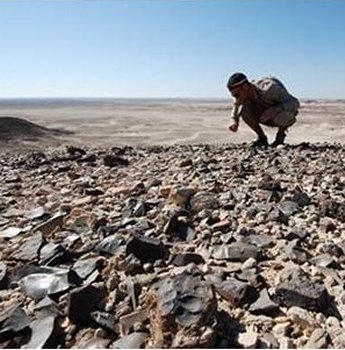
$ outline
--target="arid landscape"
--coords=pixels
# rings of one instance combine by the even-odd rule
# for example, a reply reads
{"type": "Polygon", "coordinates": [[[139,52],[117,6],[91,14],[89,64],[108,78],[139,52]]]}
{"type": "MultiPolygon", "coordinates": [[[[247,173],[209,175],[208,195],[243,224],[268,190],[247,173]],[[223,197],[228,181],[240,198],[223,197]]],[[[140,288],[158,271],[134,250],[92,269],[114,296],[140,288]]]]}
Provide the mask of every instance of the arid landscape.
{"type": "MultiPolygon", "coordinates": [[[[51,138],[47,137],[41,138],[30,134],[26,135],[22,133],[17,138],[14,134],[9,142],[1,142],[1,150],[10,150],[25,144],[23,149],[40,148],[40,142],[44,147],[71,144],[97,147],[102,146],[128,145],[135,146],[209,143],[214,144],[248,142],[256,138],[253,133],[243,122],[236,134],[231,133],[226,129],[230,122],[231,108],[231,100],[190,100],[186,99],[176,100],[114,100],[110,99],[102,100],[47,100],[0,100],[0,116],[7,116],[21,118],[46,128],[64,130],[69,133],[60,135],[52,134],[51,138]]],[[[335,101],[305,100],[302,104],[297,122],[288,133],[287,143],[296,144],[300,142],[345,142],[345,101],[339,100],[335,101]]],[[[275,129],[265,129],[272,140],[275,134],[275,129]]]]}
{"type": "MultiPolygon", "coordinates": [[[[345,348],[345,218],[344,171],[345,101],[303,101],[297,123],[289,132],[286,145],[275,148],[253,149],[247,144],[256,137],[243,123],[237,134],[227,131],[231,107],[228,101],[158,100],[24,101],[7,100],[0,103],[0,279],[0,348],[345,348]]],[[[267,129],[270,139],[274,139],[274,130],[267,129]]]]}

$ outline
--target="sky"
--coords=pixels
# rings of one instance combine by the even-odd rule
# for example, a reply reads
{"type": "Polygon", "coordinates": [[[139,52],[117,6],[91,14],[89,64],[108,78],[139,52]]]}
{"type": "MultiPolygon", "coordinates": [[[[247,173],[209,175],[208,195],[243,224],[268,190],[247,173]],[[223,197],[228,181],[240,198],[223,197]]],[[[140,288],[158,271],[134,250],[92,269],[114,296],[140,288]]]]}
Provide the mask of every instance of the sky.
{"type": "Polygon", "coordinates": [[[227,98],[226,82],[233,72],[244,72],[250,80],[269,75],[279,77],[292,94],[301,98],[345,98],[345,1],[327,0],[282,0],[278,1],[270,0],[175,0],[79,1],[65,0],[47,1],[13,0],[0,0],[0,98],[15,97],[70,97],[211,98],[227,98]]]}

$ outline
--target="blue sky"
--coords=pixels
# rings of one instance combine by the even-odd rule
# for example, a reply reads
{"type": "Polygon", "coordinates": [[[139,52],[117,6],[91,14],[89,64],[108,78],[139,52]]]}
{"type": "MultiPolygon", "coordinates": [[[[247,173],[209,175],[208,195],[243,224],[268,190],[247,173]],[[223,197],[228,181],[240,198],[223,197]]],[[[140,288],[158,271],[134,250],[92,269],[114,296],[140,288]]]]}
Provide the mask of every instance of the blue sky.
{"type": "Polygon", "coordinates": [[[292,93],[301,98],[345,98],[345,1],[325,0],[321,1],[307,0],[294,1],[232,0],[158,1],[132,0],[124,1],[30,1],[0,0],[0,97],[203,97],[222,98],[228,96],[225,85],[230,74],[237,71],[245,72],[249,78],[254,79],[266,75],[274,75],[280,78],[292,93]]]}

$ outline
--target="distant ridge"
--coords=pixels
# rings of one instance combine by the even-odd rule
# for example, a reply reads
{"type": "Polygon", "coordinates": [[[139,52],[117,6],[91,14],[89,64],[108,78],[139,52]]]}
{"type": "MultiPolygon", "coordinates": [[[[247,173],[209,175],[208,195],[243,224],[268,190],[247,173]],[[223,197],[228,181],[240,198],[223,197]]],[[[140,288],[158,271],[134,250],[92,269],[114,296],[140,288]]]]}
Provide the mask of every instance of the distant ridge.
{"type": "Polygon", "coordinates": [[[31,122],[20,118],[8,116],[0,116],[0,141],[7,141],[19,139],[38,139],[50,137],[58,136],[72,133],[67,131],[62,130],[50,129],[46,128],[31,122]]]}

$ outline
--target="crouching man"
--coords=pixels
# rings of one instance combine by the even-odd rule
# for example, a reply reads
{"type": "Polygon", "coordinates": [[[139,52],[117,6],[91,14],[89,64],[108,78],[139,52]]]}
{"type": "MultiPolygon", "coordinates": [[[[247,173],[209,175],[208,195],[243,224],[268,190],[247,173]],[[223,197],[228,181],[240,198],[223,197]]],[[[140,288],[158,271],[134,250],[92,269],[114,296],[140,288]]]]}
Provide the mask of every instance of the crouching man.
{"type": "Polygon", "coordinates": [[[295,123],[300,105],[299,101],[289,93],[283,84],[277,79],[273,77],[268,77],[258,80],[250,82],[243,73],[235,73],[229,78],[227,86],[231,94],[235,99],[233,113],[233,122],[228,129],[234,132],[238,131],[240,117],[259,137],[253,144],[253,146],[262,147],[268,146],[268,140],[260,124],[272,127],[277,127],[278,129],[275,140],[272,144],[273,148],[284,143],[287,129],[295,123]]]}

